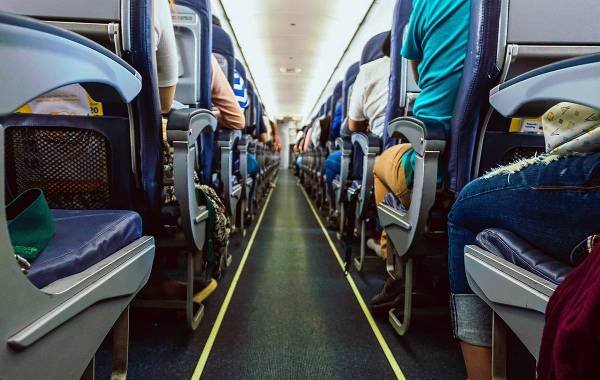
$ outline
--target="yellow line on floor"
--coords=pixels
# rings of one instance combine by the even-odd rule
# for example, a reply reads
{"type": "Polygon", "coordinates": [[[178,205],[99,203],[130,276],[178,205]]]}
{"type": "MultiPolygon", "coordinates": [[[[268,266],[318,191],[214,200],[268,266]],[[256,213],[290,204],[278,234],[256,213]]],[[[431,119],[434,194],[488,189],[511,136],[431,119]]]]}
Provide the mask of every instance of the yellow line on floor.
{"type": "Polygon", "coordinates": [[[256,227],[255,227],[244,252],[241,260],[231,284],[229,288],[207,341],[202,352],[191,379],[196,380],[200,379],[208,359],[222,323],[234,293],[240,277],[243,270],[259,229],[273,193],[275,189],[272,189],[269,193],[264,206],[257,221],[256,227]]]}
{"type": "MultiPolygon", "coordinates": [[[[397,378],[404,380],[405,377],[400,367],[373,317],[356,285],[351,274],[347,274],[346,278],[364,314],[373,332],[392,369],[397,378]]],[[[300,187],[318,223],[328,242],[330,247],[336,258],[343,271],[344,269],[344,264],[340,254],[332,240],[319,215],[315,209],[308,195],[302,186],[300,187]]]]}

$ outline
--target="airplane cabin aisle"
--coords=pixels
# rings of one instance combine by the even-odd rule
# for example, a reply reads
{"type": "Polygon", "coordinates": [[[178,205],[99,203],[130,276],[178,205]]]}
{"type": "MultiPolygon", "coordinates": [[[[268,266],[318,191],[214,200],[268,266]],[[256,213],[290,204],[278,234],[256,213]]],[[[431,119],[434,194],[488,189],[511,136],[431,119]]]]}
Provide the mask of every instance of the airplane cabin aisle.
{"type": "MultiPolygon", "coordinates": [[[[131,333],[129,378],[160,379],[169,378],[238,379],[325,378],[329,379],[364,378],[465,378],[458,345],[450,337],[450,323],[447,313],[417,313],[411,331],[404,337],[398,337],[384,316],[376,319],[366,315],[343,272],[324,233],[292,171],[281,171],[275,188],[256,221],[243,239],[238,236],[230,243],[234,262],[220,282],[218,289],[206,302],[206,314],[198,330],[191,334],[182,326],[184,315],[141,309],[132,309],[132,324],[138,326],[131,333]],[[245,263],[240,272],[240,263],[245,257],[245,263]],[[370,326],[369,317],[375,327],[370,326]]],[[[380,290],[383,280],[383,263],[376,263],[363,274],[351,273],[352,280],[365,303],[380,290]]],[[[97,360],[101,375],[109,373],[108,343],[97,360]]],[[[341,247],[333,232],[328,231],[331,241],[340,253],[341,247]]]]}

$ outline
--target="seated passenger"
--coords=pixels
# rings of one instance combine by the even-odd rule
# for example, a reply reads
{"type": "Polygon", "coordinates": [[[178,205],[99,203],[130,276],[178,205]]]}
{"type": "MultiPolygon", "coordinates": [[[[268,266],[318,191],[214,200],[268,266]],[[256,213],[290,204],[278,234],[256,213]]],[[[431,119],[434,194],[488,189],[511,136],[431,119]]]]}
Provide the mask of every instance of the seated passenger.
{"type": "MultiPolygon", "coordinates": [[[[174,0],[160,0],[155,3],[153,17],[154,21],[153,30],[156,43],[156,51],[157,71],[161,110],[165,114],[169,112],[173,104],[178,77],[178,54],[171,13],[174,6],[174,0]]],[[[238,104],[233,90],[214,56],[211,57],[211,91],[214,110],[221,127],[236,129],[242,129],[245,123],[244,116],[238,104]]],[[[186,297],[187,287],[185,283],[174,279],[167,279],[160,276],[152,276],[141,297],[152,298],[182,299],[186,297]]],[[[206,281],[199,281],[193,287],[200,290],[194,297],[194,302],[200,303],[210,295],[217,287],[217,281],[212,278],[206,281]]],[[[203,264],[199,259],[197,262],[199,266],[203,264]]],[[[169,157],[164,158],[169,163],[169,157]]],[[[202,268],[197,268],[198,272],[202,268]]]]}
{"type": "MultiPolygon", "coordinates": [[[[332,183],[336,176],[340,174],[341,166],[340,168],[342,153],[340,150],[334,150],[327,158],[325,165],[326,186],[331,198],[329,199],[334,199],[333,192],[334,192],[332,183]]],[[[335,140],[339,137],[342,123],[342,103],[339,103],[336,108],[331,127],[330,136],[330,140],[335,143],[335,140]]]]}
{"type": "MultiPolygon", "coordinates": [[[[388,33],[382,46],[383,57],[365,64],[360,67],[360,71],[355,81],[349,103],[348,116],[348,128],[351,133],[362,132],[370,132],[381,138],[383,136],[388,95],[389,91],[391,35],[391,33],[388,33]]],[[[337,151],[328,158],[327,167],[336,170],[330,174],[335,178],[340,172],[341,151],[337,151]]],[[[382,252],[379,246],[373,238],[367,240],[367,246],[381,256],[382,252]]]]}
{"type": "Polygon", "coordinates": [[[245,125],[245,117],[234,93],[233,89],[221,68],[214,54],[211,61],[211,70],[212,74],[211,81],[211,90],[213,107],[213,111],[219,123],[219,127],[238,130],[243,129],[245,125]]]}
{"type": "MultiPolygon", "coordinates": [[[[466,56],[469,33],[470,7],[470,0],[414,0],[406,37],[401,54],[408,60],[421,91],[414,104],[413,113],[418,118],[432,119],[443,123],[448,131],[455,101],[462,76],[464,61],[466,56]]],[[[410,207],[410,190],[412,186],[414,163],[414,152],[409,144],[399,144],[384,151],[374,164],[374,183],[376,204],[381,203],[387,193],[391,192],[396,195],[405,207],[410,207]]],[[[389,276],[383,291],[371,300],[371,306],[383,305],[400,300],[402,292],[402,281],[395,281],[389,276]]],[[[387,240],[385,230],[381,238],[381,257],[387,257],[387,240]]]]}
{"type": "Polygon", "coordinates": [[[597,134],[585,133],[597,128],[600,118],[600,111],[577,105],[562,103],[549,110],[542,119],[548,154],[520,161],[514,164],[499,168],[468,184],[460,193],[451,211],[448,224],[449,242],[449,269],[454,335],[460,340],[469,379],[491,379],[491,311],[485,302],[471,292],[465,275],[464,250],[466,245],[475,244],[475,235],[488,228],[506,229],[526,238],[528,242],[555,258],[568,263],[571,252],[584,238],[599,233],[600,203],[600,139],[597,134]]]}

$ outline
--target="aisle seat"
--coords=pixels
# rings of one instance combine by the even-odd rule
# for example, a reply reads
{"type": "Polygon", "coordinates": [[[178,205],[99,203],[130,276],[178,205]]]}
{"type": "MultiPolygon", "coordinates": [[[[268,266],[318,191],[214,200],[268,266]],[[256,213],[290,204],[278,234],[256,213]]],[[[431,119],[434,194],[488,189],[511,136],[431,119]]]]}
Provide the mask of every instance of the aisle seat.
{"type": "Polygon", "coordinates": [[[142,220],[138,213],[129,211],[90,210],[52,210],[55,226],[55,234],[47,246],[32,264],[27,276],[36,287],[42,288],[55,281],[81,272],[97,263],[138,239],[142,237],[142,220]]]}

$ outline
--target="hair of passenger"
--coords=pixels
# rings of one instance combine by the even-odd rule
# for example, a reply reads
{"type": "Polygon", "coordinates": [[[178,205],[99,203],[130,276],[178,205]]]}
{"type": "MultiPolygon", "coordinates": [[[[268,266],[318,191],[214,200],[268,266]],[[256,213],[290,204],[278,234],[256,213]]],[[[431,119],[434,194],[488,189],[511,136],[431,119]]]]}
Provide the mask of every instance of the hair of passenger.
{"type": "Polygon", "coordinates": [[[390,57],[391,55],[391,32],[388,32],[382,46],[382,50],[383,54],[387,57],[390,57]]]}
{"type": "Polygon", "coordinates": [[[221,21],[217,16],[213,14],[212,17],[212,24],[217,26],[222,27],[221,21]]]}

